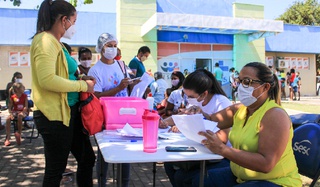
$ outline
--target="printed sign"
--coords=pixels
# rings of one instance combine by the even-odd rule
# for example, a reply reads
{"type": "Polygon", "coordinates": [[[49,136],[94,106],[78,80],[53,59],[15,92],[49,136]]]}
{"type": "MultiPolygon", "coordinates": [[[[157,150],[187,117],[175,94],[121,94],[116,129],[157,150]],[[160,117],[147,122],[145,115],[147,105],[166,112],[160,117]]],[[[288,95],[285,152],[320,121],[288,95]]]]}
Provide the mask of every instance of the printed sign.
{"type": "Polygon", "coordinates": [[[20,52],[20,61],[19,65],[23,67],[27,67],[30,66],[30,53],[28,52],[20,52]]]}
{"type": "Polygon", "coordinates": [[[19,65],[19,52],[9,52],[9,67],[18,67],[19,65]]]}

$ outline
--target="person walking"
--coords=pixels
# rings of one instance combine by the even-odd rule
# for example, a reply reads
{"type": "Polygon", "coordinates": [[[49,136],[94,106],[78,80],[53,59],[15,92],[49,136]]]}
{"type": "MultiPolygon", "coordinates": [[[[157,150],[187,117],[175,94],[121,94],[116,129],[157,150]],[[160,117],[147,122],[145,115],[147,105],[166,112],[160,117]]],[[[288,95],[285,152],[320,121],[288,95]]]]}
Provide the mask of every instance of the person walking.
{"type": "Polygon", "coordinates": [[[33,118],[38,130],[42,137],[44,145],[45,165],[45,170],[43,182],[43,186],[59,187],[62,175],[65,170],[70,150],[78,162],[76,177],[78,186],[89,187],[93,186],[92,174],[95,161],[95,156],[90,141],[89,137],[82,132],[83,127],[79,110],[79,92],[88,92],[93,93],[95,81],[93,77],[86,76],[80,77],[75,76],[77,69],[77,63],[70,55],[66,48],[60,41],[61,37],[71,39],[75,31],[75,24],[77,17],[76,9],[72,5],[66,1],[58,0],[54,1],[50,0],[44,0],[41,5],[38,14],[36,33],[33,37],[30,51],[32,80],[32,93],[34,104],[33,118]]]}
{"type": "Polygon", "coordinates": [[[222,70],[219,66],[219,65],[218,61],[216,64],[215,62],[215,66],[213,74],[217,80],[221,87],[222,85],[223,71],[222,70]]]}

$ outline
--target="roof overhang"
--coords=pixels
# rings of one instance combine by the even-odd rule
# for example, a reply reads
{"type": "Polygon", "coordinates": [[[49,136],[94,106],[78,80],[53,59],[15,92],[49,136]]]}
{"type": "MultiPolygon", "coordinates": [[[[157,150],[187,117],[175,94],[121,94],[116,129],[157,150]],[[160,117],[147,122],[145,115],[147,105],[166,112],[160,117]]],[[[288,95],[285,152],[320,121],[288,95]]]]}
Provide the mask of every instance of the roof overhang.
{"type": "Polygon", "coordinates": [[[156,13],[148,19],[141,27],[141,36],[145,35],[153,29],[168,31],[193,32],[205,33],[226,34],[241,34],[248,35],[249,42],[257,39],[262,38],[274,35],[283,32],[283,21],[261,19],[245,18],[224,17],[220,16],[211,16],[188,14],[164,13],[156,13]]]}

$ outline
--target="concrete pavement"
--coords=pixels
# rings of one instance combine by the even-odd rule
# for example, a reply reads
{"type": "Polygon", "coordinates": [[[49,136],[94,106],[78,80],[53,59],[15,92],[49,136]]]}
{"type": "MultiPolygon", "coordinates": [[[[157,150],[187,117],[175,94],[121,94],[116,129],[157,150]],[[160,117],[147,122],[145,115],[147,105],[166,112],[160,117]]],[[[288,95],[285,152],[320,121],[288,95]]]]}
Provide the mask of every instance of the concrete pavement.
{"type": "MultiPolygon", "coordinates": [[[[43,144],[41,136],[37,139],[32,140],[31,144],[28,139],[23,140],[21,145],[17,146],[14,140],[13,132],[11,139],[11,146],[5,147],[3,143],[5,139],[5,130],[1,130],[0,135],[0,187],[4,186],[8,187],[15,186],[41,186],[43,177],[45,162],[43,144]]],[[[152,163],[131,164],[131,175],[130,186],[133,187],[152,186],[153,177],[152,168],[152,163]]],[[[163,164],[159,162],[156,166],[157,170],[156,179],[156,187],[162,187],[171,186],[169,181],[164,171],[163,164]]],[[[295,101],[302,103],[320,103],[320,97],[304,97],[299,101],[295,101]]],[[[73,156],[70,154],[67,168],[76,171],[76,162],[73,156]]],[[[114,186],[112,181],[112,166],[110,163],[108,173],[108,186],[114,186]]],[[[2,111],[0,115],[2,124],[4,124],[8,111],[2,111]]],[[[76,186],[75,181],[64,183],[60,186],[76,186]]],[[[301,111],[287,110],[289,115],[294,114],[301,113],[301,111]]],[[[28,129],[23,131],[23,135],[28,136],[32,130],[28,129]]],[[[92,137],[91,140],[94,150],[97,153],[97,147],[92,137]]],[[[311,183],[310,179],[303,177],[306,186],[311,183]]],[[[94,185],[97,186],[96,173],[94,167],[94,185]]],[[[4,102],[0,100],[0,103],[3,107],[4,102]]],[[[320,186],[319,181],[316,185],[320,186]]]]}

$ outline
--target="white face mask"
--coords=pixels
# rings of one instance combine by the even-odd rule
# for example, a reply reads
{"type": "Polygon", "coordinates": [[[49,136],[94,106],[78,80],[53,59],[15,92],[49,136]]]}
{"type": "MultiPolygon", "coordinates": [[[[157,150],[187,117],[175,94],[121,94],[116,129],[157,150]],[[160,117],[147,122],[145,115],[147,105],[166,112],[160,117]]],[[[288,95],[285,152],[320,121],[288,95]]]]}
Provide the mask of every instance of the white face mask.
{"type": "Polygon", "coordinates": [[[71,25],[65,32],[63,36],[64,38],[71,39],[75,33],[76,32],[75,25],[70,22],[71,21],[67,19],[68,21],[71,25]]]}
{"type": "Polygon", "coordinates": [[[22,79],[17,78],[16,80],[15,78],[15,82],[18,83],[22,83],[22,79]]]}
{"type": "Polygon", "coordinates": [[[177,86],[179,83],[179,79],[173,79],[175,80],[171,80],[172,86],[177,86]]]}
{"type": "Polygon", "coordinates": [[[89,68],[91,66],[92,60],[80,60],[81,65],[84,67],[89,68]]]}
{"type": "Polygon", "coordinates": [[[117,54],[117,48],[115,47],[106,47],[104,53],[103,54],[106,59],[114,59],[114,58],[117,54]]]}
{"type": "Polygon", "coordinates": [[[250,86],[247,88],[243,87],[243,86],[241,83],[238,87],[238,93],[237,91],[238,97],[238,98],[243,105],[248,106],[252,105],[253,103],[257,101],[257,100],[264,92],[262,93],[256,98],[252,95],[253,91],[261,87],[262,85],[263,87],[263,84],[256,88],[255,88],[251,86],[250,86]]]}
{"type": "Polygon", "coordinates": [[[203,100],[199,102],[197,101],[200,96],[197,98],[187,98],[188,106],[188,107],[191,106],[195,106],[202,107],[202,105],[204,101],[205,100],[203,100]]]}

